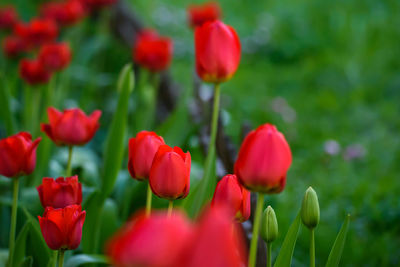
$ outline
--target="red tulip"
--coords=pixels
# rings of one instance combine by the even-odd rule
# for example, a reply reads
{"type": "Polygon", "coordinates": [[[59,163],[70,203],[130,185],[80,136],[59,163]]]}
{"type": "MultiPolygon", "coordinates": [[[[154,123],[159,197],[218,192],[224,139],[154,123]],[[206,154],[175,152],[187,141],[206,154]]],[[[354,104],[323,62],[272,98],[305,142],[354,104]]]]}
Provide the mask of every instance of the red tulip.
{"type": "Polygon", "coordinates": [[[66,145],[70,146],[75,145],[84,145],[92,139],[99,127],[98,121],[101,115],[101,111],[97,110],[93,112],[89,117],[81,110],[77,108],[67,109],[61,112],[51,106],[48,110],[49,124],[41,124],[41,130],[51,139],[56,143],[54,144],[61,146],[66,145]]]}
{"type": "Polygon", "coordinates": [[[43,84],[47,83],[50,80],[51,74],[47,69],[45,69],[43,65],[39,60],[36,59],[32,60],[24,59],[20,61],[19,69],[20,75],[22,79],[24,79],[27,83],[32,85],[43,84]]]}
{"type": "Polygon", "coordinates": [[[19,37],[15,36],[9,36],[5,38],[4,37],[3,46],[3,50],[7,57],[12,58],[14,58],[30,50],[29,44],[27,44],[24,40],[19,37]]]}
{"type": "Polygon", "coordinates": [[[41,6],[41,13],[42,17],[54,20],[61,25],[65,26],[74,24],[80,21],[86,14],[85,8],[83,2],[79,0],[68,0],[64,2],[50,2],[46,3],[41,6]]]}
{"type": "Polygon", "coordinates": [[[148,179],[151,167],[154,157],[160,146],[165,144],[165,143],[162,137],[153,132],[142,131],[137,134],[135,138],[131,138],[129,141],[129,157],[128,168],[131,175],[134,179],[141,180],[148,179]]]}
{"type": "Polygon", "coordinates": [[[36,150],[41,138],[37,138],[36,140],[32,141],[31,135],[27,132],[21,132],[17,134],[0,140],[0,174],[9,178],[16,177],[23,175],[28,175],[32,173],[35,167],[36,163],[36,150]]]}
{"type": "Polygon", "coordinates": [[[154,194],[162,198],[172,200],[186,197],[189,192],[190,184],[190,179],[191,157],[189,152],[184,153],[181,148],[177,147],[172,148],[167,145],[161,145],[156,154],[153,161],[150,172],[149,181],[151,188],[154,194]]]}
{"type": "Polygon", "coordinates": [[[244,246],[244,241],[239,234],[240,233],[236,224],[233,223],[229,211],[222,206],[216,206],[209,208],[201,217],[197,227],[195,229],[195,233],[183,256],[179,266],[192,267],[218,267],[222,266],[237,267],[247,266],[246,263],[246,254],[244,246]]]}
{"type": "Polygon", "coordinates": [[[80,205],[82,201],[82,185],[78,181],[78,176],[74,176],[65,178],[60,177],[55,180],[52,178],[43,178],[41,185],[37,187],[41,203],[44,208],[48,207],[59,208],[63,208],[70,205],[80,205]]]}
{"type": "Polygon", "coordinates": [[[58,32],[58,28],[56,24],[53,20],[47,19],[42,19],[36,18],[27,24],[17,23],[15,27],[15,33],[29,43],[38,46],[47,43],[53,42],[57,38],[58,32]]]}
{"type": "Polygon", "coordinates": [[[196,70],[201,79],[207,82],[214,83],[218,83],[226,81],[232,78],[238,67],[241,55],[241,47],[239,39],[234,29],[228,25],[226,25],[219,20],[211,22],[205,22],[201,27],[196,27],[195,34],[196,70]]]}
{"type": "Polygon", "coordinates": [[[218,183],[216,187],[212,201],[212,206],[219,205],[226,205],[232,210],[235,217],[240,223],[249,219],[250,213],[250,192],[243,187],[239,182],[236,175],[232,175],[228,174],[221,179],[218,183]]]}
{"type": "Polygon", "coordinates": [[[1,8],[0,9],[0,29],[12,29],[12,28],[17,21],[18,19],[18,15],[14,7],[12,6],[5,6],[1,8]]]}
{"type": "Polygon", "coordinates": [[[164,37],[160,37],[155,31],[149,30],[144,30],[138,37],[133,49],[133,55],[134,59],[138,64],[152,72],[158,72],[163,70],[167,68],[170,64],[172,57],[172,39],[164,37]]]}
{"type": "Polygon", "coordinates": [[[69,45],[66,43],[55,43],[53,44],[46,44],[41,47],[39,53],[39,59],[42,64],[48,69],[52,71],[59,71],[63,69],[70,63],[71,59],[71,51],[69,45]]]}
{"type": "Polygon", "coordinates": [[[76,249],[79,245],[81,241],[82,233],[82,229],[85,218],[86,213],[85,211],[81,211],[82,209],[80,205],[71,205],[64,208],[56,209],[51,207],[47,207],[44,212],[43,217],[38,216],[41,229],[44,239],[47,244],[50,248],[54,250],[63,249],[76,249]]]}
{"type": "Polygon", "coordinates": [[[203,25],[205,22],[212,21],[219,19],[221,15],[221,11],[220,7],[217,2],[210,2],[205,4],[197,5],[190,5],[187,10],[188,15],[188,19],[191,27],[195,27],[203,25]]]}
{"type": "Polygon", "coordinates": [[[253,191],[268,193],[278,193],[282,191],[286,183],[286,174],[292,162],[292,157],[290,148],[283,134],[278,131],[274,125],[268,124],[260,125],[256,130],[251,131],[246,137],[241,146],[235,166],[235,173],[242,184],[247,188],[253,191]]]}
{"type": "Polygon", "coordinates": [[[149,218],[143,214],[134,217],[120,229],[108,243],[106,249],[107,253],[115,267],[129,267],[133,266],[154,267],[184,267],[177,263],[180,255],[190,241],[192,233],[192,228],[186,217],[179,213],[175,212],[169,218],[166,213],[157,212],[153,212],[149,218]]]}

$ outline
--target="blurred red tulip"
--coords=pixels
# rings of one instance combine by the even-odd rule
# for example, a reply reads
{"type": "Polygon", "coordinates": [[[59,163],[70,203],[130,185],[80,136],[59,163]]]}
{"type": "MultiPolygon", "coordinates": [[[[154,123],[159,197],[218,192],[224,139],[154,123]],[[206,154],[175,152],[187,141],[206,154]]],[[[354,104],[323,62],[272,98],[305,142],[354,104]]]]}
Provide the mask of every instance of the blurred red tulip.
{"type": "Polygon", "coordinates": [[[61,146],[65,145],[69,146],[76,145],[84,145],[92,139],[99,127],[98,121],[101,115],[101,111],[97,110],[93,112],[89,117],[81,109],[77,108],[67,109],[61,112],[50,106],[47,111],[49,120],[49,124],[41,124],[41,129],[56,145],[61,146]]]}
{"type": "Polygon", "coordinates": [[[203,25],[205,22],[212,21],[219,19],[221,15],[221,10],[219,4],[216,2],[209,2],[199,5],[191,5],[187,8],[188,18],[190,26],[194,28],[195,27],[203,25]]]}
{"type": "Polygon", "coordinates": [[[41,203],[44,208],[48,207],[59,208],[63,208],[70,205],[80,205],[82,201],[82,185],[78,181],[78,176],[74,176],[65,178],[60,177],[55,180],[52,178],[43,178],[41,185],[37,187],[41,203]]]}
{"type": "Polygon", "coordinates": [[[83,0],[83,1],[88,9],[90,10],[94,10],[102,8],[115,4],[118,0],[83,0]]]}
{"type": "Polygon", "coordinates": [[[39,60],[44,66],[46,68],[51,71],[60,71],[66,67],[70,63],[71,59],[71,51],[68,43],[54,43],[52,44],[46,44],[41,47],[39,53],[39,60]]]}
{"type": "Polygon", "coordinates": [[[207,22],[195,29],[195,42],[196,64],[196,69],[200,78],[206,82],[215,83],[224,82],[232,78],[238,67],[241,55],[241,47],[239,39],[234,29],[220,21],[207,22]]]}
{"type": "Polygon", "coordinates": [[[162,198],[172,200],[185,197],[189,194],[190,182],[191,157],[190,152],[184,153],[181,148],[177,147],[172,148],[167,145],[161,145],[158,150],[154,158],[150,171],[149,182],[152,190],[154,194],[162,198]]]}
{"type": "Polygon", "coordinates": [[[30,50],[29,44],[27,44],[24,40],[17,36],[9,36],[4,38],[3,45],[3,50],[5,55],[10,58],[14,58],[30,50]]]}
{"type": "Polygon", "coordinates": [[[129,157],[128,168],[131,175],[134,179],[143,180],[148,179],[151,167],[154,157],[160,146],[165,144],[165,143],[162,137],[153,132],[146,131],[142,131],[137,134],[135,138],[131,138],[129,141],[129,157]]]}
{"type": "Polygon", "coordinates": [[[23,175],[28,175],[32,173],[36,165],[36,150],[41,138],[37,138],[37,139],[33,141],[30,133],[26,132],[21,132],[17,134],[0,140],[0,174],[9,178],[16,177],[23,175]]]}
{"type": "Polygon", "coordinates": [[[51,207],[47,207],[44,212],[43,217],[38,216],[42,234],[46,243],[50,248],[54,250],[63,249],[76,249],[79,245],[81,241],[82,233],[82,229],[85,218],[86,213],[85,211],[81,211],[82,209],[80,205],[71,205],[64,208],[56,209],[51,207]]]}
{"type": "Polygon", "coordinates": [[[86,14],[85,7],[83,1],[79,0],[67,0],[63,2],[48,2],[42,5],[40,10],[41,16],[45,18],[54,20],[61,25],[66,26],[74,24],[78,22],[83,19],[86,14]]]}
{"type": "Polygon", "coordinates": [[[140,33],[133,48],[133,57],[136,63],[152,72],[158,72],[164,70],[169,67],[172,57],[172,39],[164,37],[160,37],[155,31],[147,29],[140,33]]]}
{"type": "Polygon", "coordinates": [[[236,175],[232,175],[228,174],[223,177],[218,183],[216,187],[212,201],[212,206],[219,205],[225,205],[233,211],[233,214],[238,221],[241,222],[248,220],[250,215],[250,192],[243,187],[239,182],[236,175]]]}
{"type": "Polygon", "coordinates": [[[18,19],[18,15],[14,7],[10,5],[8,6],[6,6],[0,7],[0,29],[12,29],[12,28],[17,21],[18,19]]]}
{"type": "Polygon", "coordinates": [[[106,251],[112,262],[114,267],[129,267],[133,266],[152,267],[183,267],[179,262],[179,258],[182,252],[186,247],[187,243],[190,242],[192,233],[192,226],[187,220],[185,216],[175,211],[169,218],[166,213],[158,212],[153,212],[149,218],[143,214],[134,217],[119,230],[111,239],[107,245],[106,251]]]}
{"type": "Polygon", "coordinates": [[[240,234],[237,224],[233,223],[229,212],[224,206],[216,205],[207,210],[202,215],[195,230],[195,233],[182,258],[179,262],[179,266],[192,267],[219,267],[223,266],[236,267],[240,267],[247,266],[245,249],[244,245],[245,243],[240,234]]]}
{"type": "Polygon", "coordinates": [[[20,37],[29,43],[38,46],[47,43],[53,42],[57,37],[58,33],[58,29],[57,25],[53,20],[47,19],[35,18],[30,22],[26,24],[21,23],[17,23],[15,27],[15,33],[20,37]]]}
{"type": "Polygon", "coordinates": [[[25,80],[28,84],[34,85],[43,84],[47,83],[50,79],[51,75],[51,72],[46,69],[40,61],[36,59],[31,60],[25,59],[20,60],[19,70],[21,78],[25,80]]]}
{"type": "Polygon", "coordinates": [[[290,148],[283,134],[278,131],[274,125],[268,124],[264,124],[249,133],[244,140],[241,146],[235,166],[235,173],[242,184],[247,188],[253,191],[267,193],[278,193],[282,191],[286,183],[286,175],[292,161],[292,157],[290,148]]]}

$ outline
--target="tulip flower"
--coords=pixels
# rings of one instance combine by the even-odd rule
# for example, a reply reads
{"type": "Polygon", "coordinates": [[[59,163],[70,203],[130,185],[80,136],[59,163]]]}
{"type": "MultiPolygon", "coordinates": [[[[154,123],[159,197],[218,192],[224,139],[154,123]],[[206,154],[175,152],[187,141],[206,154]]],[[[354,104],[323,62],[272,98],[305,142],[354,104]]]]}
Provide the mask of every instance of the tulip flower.
{"type": "Polygon", "coordinates": [[[191,157],[189,152],[184,153],[181,148],[177,147],[172,148],[167,145],[161,145],[158,150],[154,158],[150,171],[149,182],[152,190],[154,194],[161,198],[165,198],[171,200],[173,200],[186,197],[189,192],[190,184],[190,179],[191,157]]]}
{"type": "Polygon", "coordinates": [[[170,38],[164,37],[159,36],[155,31],[151,30],[145,30],[141,33],[140,33],[133,48],[133,57],[136,63],[144,68],[152,72],[159,72],[169,67],[172,57],[172,53],[173,49],[172,45],[172,41],[170,38]]]}
{"type": "Polygon", "coordinates": [[[243,187],[239,182],[236,175],[232,175],[228,174],[221,179],[216,186],[214,194],[211,205],[227,205],[233,212],[234,217],[240,222],[248,220],[250,213],[250,192],[243,187]]]}
{"type": "Polygon", "coordinates": [[[203,25],[205,22],[212,21],[219,19],[221,15],[221,11],[220,7],[217,2],[210,2],[199,5],[190,5],[187,10],[188,15],[188,19],[190,26],[194,28],[195,27],[203,25]]]}
{"type": "Polygon", "coordinates": [[[265,193],[278,193],[282,191],[286,183],[286,174],[292,162],[292,157],[290,148],[283,134],[278,131],[274,125],[268,124],[260,125],[256,130],[250,132],[243,141],[234,167],[235,173],[243,185],[250,190],[265,193]]]}
{"type": "Polygon", "coordinates": [[[58,34],[58,29],[57,25],[53,20],[47,19],[41,19],[37,18],[26,24],[21,23],[17,23],[14,29],[16,34],[30,44],[34,45],[39,46],[46,43],[53,42],[57,38],[58,34]]]}
{"type": "Polygon", "coordinates": [[[46,68],[51,71],[59,71],[63,69],[70,63],[71,59],[71,51],[69,45],[66,43],[54,43],[52,44],[46,44],[41,47],[39,53],[39,60],[43,65],[46,68]]]}
{"type": "Polygon", "coordinates": [[[175,212],[172,216],[167,216],[165,213],[157,212],[148,217],[142,214],[134,217],[119,230],[111,239],[108,243],[106,248],[106,252],[115,267],[147,266],[150,267],[168,267],[172,266],[179,267],[184,265],[179,264],[179,258],[181,254],[187,246],[191,239],[192,233],[192,226],[187,220],[185,216],[180,213],[175,212]]]}
{"type": "Polygon", "coordinates": [[[0,7],[0,29],[12,29],[13,25],[14,26],[18,19],[18,15],[14,7],[12,6],[3,6],[5,7],[0,7]]]}
{"type": "Polygon", "coordinates": [[[56,145],[61,146],[68,145],[66,146],[83,145],[92,139],[99,127],[98,121],[101,115],[101,111],[97,110],[93,112],[89,117],[81,110],[77,108],[67,109],[61,112],[51,106],[47,111],[48,112],[49,122],[48,124],[41,124],[41,129],[56,145]]]}
{"type": "Polygon", "coordinates": [[[30,50],[30,46],[24,40],[17,36],[9,36],[4,38],[3,43],[3,50],[5,55],[9,58],[14,58],[20,55],[29,51],[30,50]]]}
{"type": "Polygon", "coordinates": [[[67,249],[72,250],[77,248],[81,241],[83,224],[85,219],[86,212],[82,210],[81,205],[71,205],[64,208],[56,209],[52,207],[47,207],[42,217],[38,216],[41,231],[45,241],[50,249],[57,250],[65,250],[67,249]]]}
{"type": "Polygon", "coordinates": [[[137,134],[135,138],[131,138],[129,141],[129,157],[128,168],[132,178],[139,180],[144,180],[149,178],[150,169],[155,155],[161,145],[164,145],[165,143],[162,137],[153,132],[146,131],[142,131],[137,134]]]}
{"type": "Polygon", "coordinates": [[[71,25],[76,23],[80,21],[86,14],[84,3],[80,0],[68,0],[63,2],[49,2],[42,5],[40,9],[41,16],[45,18],[54,20],[59,24],[65,26],[71,25]]]}
{"type": "Polygon", "coordinates": [[[48,207],[59,208],[64,208],[70,205],[80,205],[82,201],[82,185],[78,181],[78,176],[74,175],[76,176],[66,178],[60,177],[55,180],[52,178],[43,178],[41,185],[37,187],[41,203],[44,208],[48,207]]]}
{"type": "Polygon", "coordinates": [[[39,60],[35,59],[32,60],[24,59],[20,62],[19,68],[19,72],[22,79],[27,83],[31,85],[35,85],[44,84],[48,82],[50,80],[51,76],[51,72],[47,70],[39,60]]]}
{"type": "Polygon", "coordinates": [[[198,74],[200,78],[206,82],[215,83],[219,83],[224,82],[232,78],[238,67],[241,55],[241,45],[236,30],[220,21],[216,20],[217,21],[207,22],[195,29],[195,43],[196,65],[197,74],[198,74]]]}

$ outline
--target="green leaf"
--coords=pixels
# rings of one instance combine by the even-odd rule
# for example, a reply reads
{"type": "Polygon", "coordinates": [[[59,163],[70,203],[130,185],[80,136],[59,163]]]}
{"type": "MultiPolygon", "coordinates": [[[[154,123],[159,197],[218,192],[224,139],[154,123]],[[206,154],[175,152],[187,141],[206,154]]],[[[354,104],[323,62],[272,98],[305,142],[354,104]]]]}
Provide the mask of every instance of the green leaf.
{"type": "Polygon", "coordinates": [[[27,221],[19,233],[16,240],[13,261],[13,265],[14,263],[17,267],[22,262],[25,257],[26,253],[26,247],[28,235],[30,230],[31,230],[32,224],[30,221],[27,221]]]}
{"type": "Polygon", "coordinates": [[[24,259],[19,265],[21,267],[31,267],[33,264],[33,258],[30,256],[25,258],[24,259]]]}
{"type": "Polygon", "coordinates": [[[334,267],[339,266],[339,264],[343,250],[345,243],[348,230],[350,221],[350,214],[348,214],[339,232],[333,245],[326,264],[326,267],[334,267]]]}
{"type": "Polygon", "coordinates": [[[99,222],[101,218],[102,211],[104,204],[104,199],[99,191],[94,191],[87,199],[83,206],[86,211],[86,217],[85,222],[83,226],[82,240],[81,242],[84,253],[96,253],[98,246],[97,244],[98,242],[100,228],[100,224],[99,222]]]}
{"type": "Polygon", "coordinates": [[[109,262],[106,256],[102,255],[93,255],[85,254],[81,254],[79,255],[73,256],[69,258],[66,262],[64,266],[67,267],[75,267],[80,266],[84,264],[92,263],[109,264],[109,262]]]}
{"type": "Polygon", "coordinates": [[[100,243],[100,248],[104,248],[104,245],[111,235],[113,235],[118,228],[119,225],[118,220],[118,207],[114,200],[113,200],[109,198],[105,202],[102,212],[101,219],[100,243]]]}
{"type": "Polygon", "coordinates": [[[134,87],[134,77],[131,64],[127,64],[122,70],[118,82],[118,88],[119,96],[117,108],[112,120],[110,129],[106,141],[106,145],[104,153],[104,159],[101,192],[105,200],[113,189],[117,176],[122,164],[125,147],[125,142],[127,124],[128,110],[129,96],[134,87]]]}
{"type": "Polygon", "coordinates": [[[298,235],[300,229],[301,221],[300,213],[299,213],[289,228],[282,245],[277,258],[275,262],[274,267],[286,267],[291,266],[291,262],[298,235]]]}
{"type": "Polygon", "coordinates": [[[11,99],[11,95],[9,91],[9,89],[6,83],[6,78],[5,80],[2,76],[4,75],[0,75],[0,80],[3,81],[0,90],[0,106],[2,107],[0,110],[0,114],[2,118],[5,123],[5,126],[7,131],[7,135],[11,135],[14,134],[15,128],[15,121],[10,107],[11,99]]]}

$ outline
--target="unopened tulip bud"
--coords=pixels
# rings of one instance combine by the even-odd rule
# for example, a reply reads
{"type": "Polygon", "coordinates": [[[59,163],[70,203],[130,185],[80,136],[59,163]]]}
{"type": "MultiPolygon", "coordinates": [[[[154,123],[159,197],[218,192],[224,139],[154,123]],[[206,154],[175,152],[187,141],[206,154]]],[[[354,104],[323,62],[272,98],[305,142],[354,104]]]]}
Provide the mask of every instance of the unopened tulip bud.
{"type": "Polygon", "coordinates": [[[262,220],[261,231],[261,235],[263,239],[266,243],[270,243],[277,239],[278,233],[278,225],[275,213],[272,207],[268,206],[264,211],[262,220]]]}
{"type": "Polygon", "coordinates": [[[318,197],[316,193],[311,186],[306,191],[303,200],[301,210],[301,218],[304,225],[310,229],[314,228],[318,225],[320,217],[320,211],[319,206],[318,197]]]}

